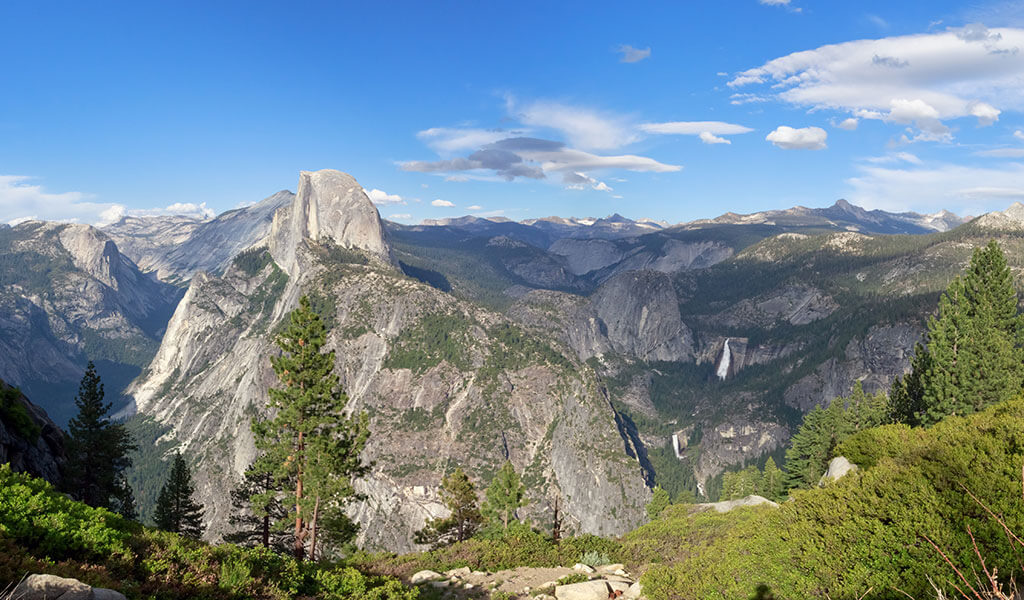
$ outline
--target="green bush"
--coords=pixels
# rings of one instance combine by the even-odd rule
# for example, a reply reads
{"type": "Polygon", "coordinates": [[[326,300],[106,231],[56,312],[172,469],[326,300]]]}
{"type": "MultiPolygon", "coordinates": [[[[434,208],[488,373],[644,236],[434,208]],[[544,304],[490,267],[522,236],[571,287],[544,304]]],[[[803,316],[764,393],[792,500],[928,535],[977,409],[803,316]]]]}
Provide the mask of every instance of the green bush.
{"type": "Polygon", "coordinates": [[[281,600],[302,596],[338,600],[414,600],[419,593],[392,578],[364,575],[355,569],[327,564],[298,563],[294,559],[263,548],[247,549],[228,544],[213,546],[166,532],[146,528],[103,509],[98,509],[70,500],[44,481],[12,471],[9,465],[0,465],[0,589],[5,583],[19,580],[25,572],[46,572],[65,577],[73,577],[94,586],[116,589],[132,599],[176,600],[193,599],[256,599],[281,600]]]}
{"type": "Polygon", "coordinates": [[[952,417],[926,431],[891,425],[864,431],[845,441],[841,452],[862,460],[866,467],[826,487],[794,492],[793,499],[778,508],[756,507],[721,514],[706,512],[691,514],[692,507],[672,505],[659,518],[624,537],[623,554],[631,565],[653,564],[642,578],[646,595],[653,600],[673,598],[750,597],[763,585],[778,598],[858,598],[871,588],[873,597],[897,597],[900,590],[916,598],[935,597],[928,578],[949,592],[956,575],[924,538],[932,539],[964,572],[981,571],[967,528],[971,530],[988,568],[997,568],[1001,578],[1020,577],[1023,572],[1002,528],[965,490],[976,495],[1015,532],[1024,532],[1024,503],[1020,498],[1021,466],[1024,456],[1024,399],[1019,398],[967,417],[952,417]]]}
{"type": "Polygon", "coordinates": [[[573,573],[562,577],[558,579],[556,583],[558,586],[567,585],[589,581],[589,577],[585,574],[581,573],[573,573]]]}
{"type": "Polygon", "coordinates": [[[7,387],[0,381],[0,420],[30,442],[34,444],[41,432],[38,425],[33,421],[21,399],[22,395],[18,389],[7,387]]]}

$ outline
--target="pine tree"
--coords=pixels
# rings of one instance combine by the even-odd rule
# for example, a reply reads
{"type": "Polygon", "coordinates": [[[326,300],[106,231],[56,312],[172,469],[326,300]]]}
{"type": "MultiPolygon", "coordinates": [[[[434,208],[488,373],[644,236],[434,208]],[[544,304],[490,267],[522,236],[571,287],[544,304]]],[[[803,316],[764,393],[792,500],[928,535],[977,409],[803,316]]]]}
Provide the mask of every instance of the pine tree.
{"type": "Polygon", "coordinates": [[[230,492],[232,509],[229,522],[234,531],[223,536],[225,541],[246,547],[262,546],[284,552],[289,550],[286,535],[272,526],[288,517],[288,511],[279,499],[279,489],[271,472],[255,470],[251,464],[245,473],[242,481],[230,492]]]}
{"type": "Polygon", "coordinates": [[[113,510],[125,518],[132,520],[138,520],[139,516],[132,488],[125,477],[121,475],[118,485],[118,489],[113,498],[113,510]]]}
{"type": "Polygon", "coordinates": [[[891,412],[898,421],[914,425],[930,425],[949,415],[963,415],[975,412],[993,403],[1005,400],[1019,393],[1024,383],[1024,328],[1017,310],[1017,297],[1012,274],[997,243],[993,240],[986,247],[975,250],[965,275],[954,279],[940,298],[937,315],[930,318],[927,325],[926,345],[917,346],[910,374],[894,383],[889,399],[891,412]]]}
{"type": "Polygon", "coordinates": [[[334,371],[335,353],[322,351],[326,338],[326,329],[321,318],[312,310],[308,297],[302,297],[298,308],[289,315],[288,327],[275,339],[283,354],[271,358],[272,366],[283,387],[269,390],[271,407],[276,413],[272,419],[252,422],[257,448],[264,452],[253,469],[272,473],[277,484],[290,486],[283,501],[289,510],[287,518],[292,524],[292,553],[300,560],[305,557],[308,541],[310,558],[316,557],[318,528],[323,524],[322,516],[328,515],[331,523],[343,522],[339,514],[349,502],[358,497],[351,480],[366,473],[368,467],[362,463],[360,456],[369,434],[366,414],[347,417],[344,413],[348,398],[341,391],[334,371]]]}
{"type": "Polygon", "coordinates": [[[507,530],[511,519],[517,518],[517,509],[528,504],[525,495],[525,489],[511,462],[507,461],[496,474],[486,492],[486,500],[483,506],[483,515],[492,523],[501,523],[503,530],[507,530]]]}
{"type": "Polygon", "coordinates": [[[772,457],[769,457],[762,472],[758,488],[758,494],[767,499],[777,502],[785,498],[785,488],[784,473],[778,468],[776,463],[772,457]]]}
{"type": "Polygon", "coordinates": [[[155,510],[156,528],[197,539],[201,537],[203,532],[202,517],[203,508],[193,500],[194,489],[189,468],[181,453],[176,451],[168,478],[159,494],[155,510]]]}
{"type": "Polygon", "coordinates": [[[662,511],[670,505],[670,500],[669,493],[657,484],[653,490],[652,497],[646,507],[646,512],[649,520],[654,520],[660,515],[662,511]]]}
{"type": "Polygon", "coordinates": [[[128,453],[136,448],[132,441],[131,436],[122,424],[111,422],[107,415],[112,405],[104,401],[104,387],[92,362],[89,362],[80,384],[75,403],[79,413],[69,422],[69,435],[67,447],[69,459],[63,483],[64,489],[76,499],[92,506],[113,509],[117,508],[117,498],[125,494],[122,487],[123,471],[132,465],[128,453]]]}
{"type": "Polygon", "coordinates": [[[429,544],[435,548],[471,538],[476,532],[484,521],[479,508],[475,487],[460,467],[442,479],[441,497],[450,512],[448,517],[429,520],[423,529],[416,532],[415,541],[419,544],[429,544]]]}

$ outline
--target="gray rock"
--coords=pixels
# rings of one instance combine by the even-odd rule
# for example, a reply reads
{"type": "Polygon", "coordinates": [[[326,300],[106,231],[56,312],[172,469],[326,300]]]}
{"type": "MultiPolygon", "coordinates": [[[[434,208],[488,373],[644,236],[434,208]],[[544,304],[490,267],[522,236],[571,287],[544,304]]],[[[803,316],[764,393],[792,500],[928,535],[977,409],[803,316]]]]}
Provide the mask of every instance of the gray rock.
{"type": "Polygon", "coordinates": [[[819,482],[819,486],[823,486],[830,482],[836,481],[843,477],[849,473],[858,470],[858,466],[852,463],[843,456],[839,456],[832,459],[829,464],[826,472],[821,478],[819,482]]]}
{"type": "Polygon", "coordinates": [[[632,584],[621,597],[624,600],[639,600],[643,593],[643,585],[638,581],[632,584]]]}
{"type": "Polygon", "coordinates": [[[579,572],[586,574],[591,574],[595,572],[594,568],[588,565],[581,563],[577,563],[573,565],[572,569],[579,572]]]}
{"type": "Polygon", "coordinates": [[[9,422],[0,413],[0,464],[9,463],[15,472],[26,472],[55,484],[60,481],[63,467],[67,460],[64,443],[64,434],[41,408],[31,403],[24,395],[14,391],[0,379],[0,392],[15,394],[11,404],[21,406],[39,432],[34,438],[27,435],[13,421],[9,422]]]}
{"type": "Polygon", "coordinates": [[[630,586],[622,582],[609,581],[605,580],[591,580],[591,581],[559,586],[555,587],[555,598],[558,600],[607,600],[611,594],[617,591],[626,592],[630,586]]]}
{"type": "Polygon", "coordinates": [[[763,497],[756,495],[750,495],[745,498],[711,503],[704,503],[695,505],[698,510],[713,510],[719,513],[726,513],[738,508],[754,506],[765,505],[776,508],[780,505],[763,497]]]}
{"type": "Polygon", "coordinates": [[[436,581],[442,579],[442,575],[441,574],[431,570],[422,570],[412,575],[410,579],[410,583],[417,584],[432,581],[436,581]]]}
{"type": "Polygon", "coordinates": [[[12,600],[125,600],[125,596],[115,591],[103,588],[94,588],[75,579],[43,574],[34,574],[29,576],[16,587],[11,594],[12,600]]]}
{"type": "Polygon", "coordinates": [[[386,264],[395,263],[378,212],[361,187],[350,175],[334,170],[322,170],[314,172],[301,171],[297,196],[290,204],[281,207],[275,213],[269,236],[270,252],[280,267],[292,277],[298,275],[298,248],[305,240],[320,241],[328,239],[341,247],[365,251],[386,264]]]}

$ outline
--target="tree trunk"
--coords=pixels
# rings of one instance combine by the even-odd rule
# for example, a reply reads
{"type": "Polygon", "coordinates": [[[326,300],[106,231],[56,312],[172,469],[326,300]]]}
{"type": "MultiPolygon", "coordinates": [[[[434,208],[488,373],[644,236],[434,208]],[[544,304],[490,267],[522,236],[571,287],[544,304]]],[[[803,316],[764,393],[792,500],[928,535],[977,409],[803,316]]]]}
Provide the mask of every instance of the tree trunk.
{"type": "Polygon", "coordinates": [[[314,561],[315,557],[317,541],[317,534],[318,528],[317,524],[320,500],[319,494],[316,494],[312,518],[310,522],[311,536],[311,545],[309,555],[310,561],[314,561]]]}
{"type": "Polygon", "coordinates": [[[299,461],[297,469],[296,482],[296,516],[294,538],[293,554],[297,560],[302,561],[304,557],[304,541],[305,535],[304,526],[301,509],[301,502],[303,490],[303,476],[300,457],[302,456],[303,448],[303,440],[304,434],[300,431],[298,435],[298,451],[295,456],[299,461]]]}

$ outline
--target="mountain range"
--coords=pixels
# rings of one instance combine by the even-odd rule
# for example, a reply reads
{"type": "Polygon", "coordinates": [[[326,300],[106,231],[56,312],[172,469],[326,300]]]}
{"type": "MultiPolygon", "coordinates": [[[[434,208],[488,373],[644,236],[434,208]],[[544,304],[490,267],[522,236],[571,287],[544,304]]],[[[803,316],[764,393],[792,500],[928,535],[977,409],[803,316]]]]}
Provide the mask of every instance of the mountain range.
{"type": "MultiPolygon", "coordinates": [[[[507,220],[466,217],[411,226],[383,221],[358,182],[338,171],[301,172],[297,194],[285,191],[206,221],[179,217],[128,217],[106,228],[38,222],[0,229],[3,319],[0,323],[0,374],[63,424],[72,411],[73,386],[87,359],[94,360],[124,415],[153,424],[142,444],[181,447],[191,458],[211,537],[226,532],[228,493],[255,454],[248,423],[265,410],[274,332],[301,295],[308,295],[331,328],[328,344],[337,354],[337,371],[355,409],[370,414],[372,433],[365,457],[376,465],[359,486],[366,498],[353,510],[364,546],[410,550],[414,531],[443,510],[438,493],[440,477],[457,464],[482,483],[510,459],[530,488],[527,516],[542,517],[557,497],[571,530],[605,534],[623,533],[639,524],[652,487],[657,483],[674,493],[715,498],[723,471],[776,458],[804,412],[849,391],[857,380],[869,391],[884,389],[904,370],[940,290],[966,263],[973,247],[997,237],[1018,274],[1024,254],[1024,205],[968,221],[944,211],[933,215],[868,211],[841,201],[825,209],[796,208],[677,224],[624,218],[507,220]]],[[[134,475],[137,487],[162,476],[159,465],[142,465],[134,475]]]]}

